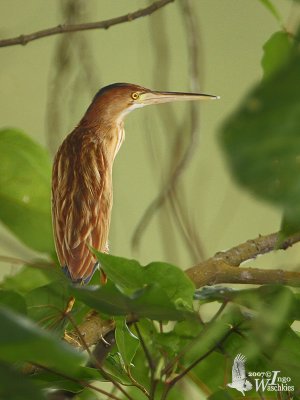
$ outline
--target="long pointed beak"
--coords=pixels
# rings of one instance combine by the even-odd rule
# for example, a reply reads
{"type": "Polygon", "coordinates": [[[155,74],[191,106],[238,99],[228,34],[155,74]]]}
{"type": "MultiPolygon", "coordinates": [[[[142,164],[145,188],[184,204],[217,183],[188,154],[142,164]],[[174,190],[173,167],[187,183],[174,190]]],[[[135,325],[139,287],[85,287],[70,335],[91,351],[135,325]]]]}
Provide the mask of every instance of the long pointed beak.
{"type": "Polygon", "coordinates": [[[158,104],[177,101],[191,101],[208,100],[212,100],[219,99],[219,96],[212,95],[199,93],[172,92],[152,91],[151,92],[147,92],[140,95],[139,102],[144,105],[158,104]]]}

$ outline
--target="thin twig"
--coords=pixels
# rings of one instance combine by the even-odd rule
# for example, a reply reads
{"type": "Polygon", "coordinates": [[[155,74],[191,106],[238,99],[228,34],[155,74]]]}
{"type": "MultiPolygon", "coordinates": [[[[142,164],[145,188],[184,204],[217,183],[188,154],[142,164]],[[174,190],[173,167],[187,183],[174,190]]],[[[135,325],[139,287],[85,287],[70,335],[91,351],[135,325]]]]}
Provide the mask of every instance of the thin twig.
{"type": "Polygon", "coordinates": [[[149,398],[150,398],[150,395],[146,388],[137,381],[136,380],[132,375],[131,372],[130,367],[129,365],[127,369],[126,367],[126,371],[129,378],[133,385],[134,386],[137,388],[149,398]]]}
{"type": "Polygon", "coordinates": [[[133,324],[137,333],[137,335],[139,338],[140,342],[148,362],[149,366],[150,369],[154,371],[155,370],[155,366],[151,356],[148,350],[143,338],[136,322],[133,323],[135,324],[133,324]]]}
{"type": "Polygon", "coordinates": [[[218,310],[215,314],[210,320],[210,323],[214,322],[220,315],[223,311],[228,303],[228,301],[224,301],[221,305],[218,310]]]}
{"type": "Polygon", "coordinates": [[[134,326],[138,337],[139,339],[146,358],[149,366],[150,372],[150,388],[149,399],[152,400],[154,399],[156,384],[154,377],[155,375],[155,365],[150,353],[147,347],[140,331],[137,323],[135,322],[134,321],[134,326]]]}
{"type": "MultiPolygon", "coordinates": [[[[48,147],[52,156],[54,156],[66,133],[74,123],[73,119],[76,114],[75,109],[76,104],[83,96],[85,91],[90,96],[94,96],[95,87],[99,84],[98,73],[95,72],[95,62],[91,48],[91,44],[86,35],[79,33],[75,35],[61,35],[56,42],[52,65],[50,71],[47,103],[46,112],[46,134],[48,147]],[[66,112],[66,104],[69,104],[69,113],[66,112]],[[81,96],[76,95],[81,92],[81,96]]],[[[88,11],[89,5],[85,0],[65,0],[60,3],[60,17],[67,25],[79,23],[83,18],[88,19],[89,15],[88,11]]]]}
{"type": "Polygon", "coordinates": [[[6,263],[9,263],[19,265],[24,265],[36,268],[45,269],[51,269],[56,266],[54,262],[40,261],[29,261],[14,257],[8,256],[0,255],[0,261],[2,261],[6,263]]]}
{"type": "Polygon", "coordinates": [[[134,20],[151,14],[168,4],[175,0],[158,0],[153,3],[149,6],[131,13],[110,19],[101,21],[95,22],[76,24],[64,25],[62,24],[55,27],[50,28],[12,38],[0,40],[0,47],[4,47],[16,45],[25,45],[30,42],[35,40],[54,35],[58,34],[74,32],[97,29],[107,29],[112,26],[126,22],[130,22],[134,20]]]}
{"type": "Polygon", "coordinates": [[[229,336],[236,328],[237,327],[232,327],[231,329],[227,331],[225,335],[210,349],[200,357],[192,363],[185,369],[179,374],[169,382],[167,383],[166,384],[164,392],[162,396],[162,400],[166,399],[169,392],[176,383],[180,380],[191,370],[204,359],[207,357],[221,345],[229,336]]]}
{"type": "Polygon", "coordinates": [[[73,326],[77,333],[85,350],[86,350],[89,355],[91,360],[95,363],[96,368],[100,371],[104,378],[106,379],[114,385],[124,396],[128,398],[128,400],[133,400],[131,396],[126,392],[121,385],[117,382],[104,370],[102,366],[99,362],[94,356],[86,342],[84,337],[80,331],[76,323],[73,319],[70,314],[65,315],[69,320],[73,326]]]}
{"type": "Polygon", "coordinates": [[[83,387],[87,387],[107,396],[112,399],[116,400],[120,400],[120,398],[116,397],[116,396],[85,381],[78,379],[72,377],[65,374],[52,369],[43,365],[35,363],[30,363],[39,369],[41,369],[49,372],[53,374],[64,378],[70,381],[72,381],[79,384],[83,387]]]}
{"type": "Polygon", "coordinates": [[[275,250],[285,250],[290,247],[294,244],[300,241],[300,233],[295,234],[287,238],[280,244],[278,242],[280,234],[277,232],[271,234],[265,235],[259,235],[259,237],[247,241],[236,246],[226,251],[222,252],[218,252],[214,257],[216,259],[221,259],[225,262],[231,265],[235,266],[239,266],[243,262],[255,258],[259,255],[265,254],[275,250]]]}

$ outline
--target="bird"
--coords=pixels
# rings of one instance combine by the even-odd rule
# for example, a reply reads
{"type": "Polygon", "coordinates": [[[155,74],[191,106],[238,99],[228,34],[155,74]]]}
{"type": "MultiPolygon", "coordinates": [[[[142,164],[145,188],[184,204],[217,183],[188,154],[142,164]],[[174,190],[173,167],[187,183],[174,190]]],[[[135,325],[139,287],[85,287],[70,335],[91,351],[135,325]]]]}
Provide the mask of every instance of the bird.
{"type": "Polygon", "coordinates": [[[233,388],[234,388],[239,391],[245,396],[245,391],[248,391],[252,389],[252,384],[246,378],[246,374],[245,367],[246,357],[241,354],[238,354],[235,358],[233,363],[232,370],[232,382],[227,384],[228,387],[233,388]]]}
{"type": "MultiPolygon", "coordinates": [[[[59,262],[67,277],[74,283],[83,285],[88,284],[99,264],[91,248],[105,253],[109,253],[108,240],[113,200],[112,173],[114,160],[125,138],[124,119],[127,114],[136,109],[149,105],[183,100],[184,101],[217,99],[218,96],[196,93],[154,91],[138,85],[126,83],[115,83],[104,87],[97,92],[79,123],[65,139],[59,148],[54,159],[52,173],[52,221],[55,246],[59,262]]],[[[106,281],[105,273],[101,270],[102,282],[106,281]]]]}

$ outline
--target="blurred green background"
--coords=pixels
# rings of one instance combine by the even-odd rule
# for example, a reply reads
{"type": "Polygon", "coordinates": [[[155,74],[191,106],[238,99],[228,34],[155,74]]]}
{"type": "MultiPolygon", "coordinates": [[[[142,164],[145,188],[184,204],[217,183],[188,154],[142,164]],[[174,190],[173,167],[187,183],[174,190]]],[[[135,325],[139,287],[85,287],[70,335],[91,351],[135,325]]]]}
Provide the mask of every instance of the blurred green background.
{"type": "MultiPolygon", "coordinates": [[[[143,264],[157,259],[167,261],[185,268],[219,251],[251,238],[279,230],[281,214],[278,210],[252,197],[233,183],[226,166],[217,138],[218,129],[226,117],[238,104],[253,84],[261,79],[262,73],[260,65],[263,45],[273,33],[281,28],[278,22],[258,0],[192,0],[187,2],[193,9],[192,17],[187,15],[184,8],[185,2],[175,1],[150,16],[104,30],[83,32],[79,34],[54,36],[29,43],[25,46],[1,48],[0,78],[1,82],[0,113],[1,127],[20,128],[53,153],[58,145],[79,121],[98,88],[114,82],[129,82],[160,90],[188,91],[200,88],[202,92],[220,95],[222,100],[196,105],[200,111],[197,147],[193,144],[193,154],[179,179],[178,189],[179,203],[184,212],[179,219],[190,235],[183,236],[174,217],[170,201],[156,212],[140,239],[138,248],[132,249],[132,236],[146,209],[162,188],[170,172],[170,166],[177,163],[188,144],[191,127],[190,106],[183,103],[150,107],[133,113],[125,120],[126,140],[116,159],[114,167],[114,204],[110,237],[110,248],[112,254],[138,258],[143,264]],[[191,55],[189,48],[188,33],[192,28],[196,34],[198,73],[196,81],[191,75],[191,55]]],[[[45,1],[33,0],[1,0],[0,4],[1,38],[6,38],[65,23],[103,20],[124,14],[149,5],[150,1],[134,0],[45,1]]],[[[38,255],[18,242],[2,225],[0,231],[0,254],[29,259],[38,255]]],[[[285,253],[269,254],[259,261],[260,266],[276,267],[284,263],[288,266],[296,260],[296,247],[285,253]]],[[[288,0],[277,0],[276,4],[283,18],[284,25],[289,28],[295,25],[296,6],[288,0]]],[[[15,267],[2,261],[0,274],[13,272],[15,267]]]]}

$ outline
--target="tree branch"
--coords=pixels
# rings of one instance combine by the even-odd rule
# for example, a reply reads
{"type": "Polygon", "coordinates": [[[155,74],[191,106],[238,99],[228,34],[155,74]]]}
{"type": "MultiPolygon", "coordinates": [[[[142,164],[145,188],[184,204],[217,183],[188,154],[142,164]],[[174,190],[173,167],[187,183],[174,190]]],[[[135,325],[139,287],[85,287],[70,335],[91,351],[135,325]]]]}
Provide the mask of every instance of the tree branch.
{"type": "Polygon", "coordinates": [[[272,251],[281,249],[284,250],[296,243],[300,241],[300,234],[293,235],[278,245],[279,233],[274,233],[269,235],[261,236],[253,240],[249,240],[224,252],[219,252],[213,257],[197,265],[186,270],[186,273],[195,284],[197,288],[207,285],[212,285],[222,283],[260,284],[284,284],[296,287],[300,287],[300,272],[286,271],[279,269],[237,268],[243,262],[255,258],[259,255],[265,254],[272,251]]]}
{"type": "Polygon", "coordinates": [[[218,261],[211,259],[191,268],[186,271],[187,274],[195,284],[197,288],[208,285],[213,285],[223,283],[246,284],[256,284],[260,285],[265,284],[281,284],[296,287],[300,287],[300,272],[290,271],[286,271],[279,269],[243,268],[239,269],[234,266],[229,265],[222,261],[218,261]]]}
{"type": "Polygon", "coordinates": [[[153,3],[149,6],[131,13],[125,15],[102,21],[87,23],[78,24],[62,25],[34,32],[30,34],[22,35],[12,38],[0,40],[0,47],[4,47],[16,45],[25,45],[29,42],[46,37],[58,34],[82,31],[86,30],[99,29],[107,29],[112,26],[126,22],[130,22],[134,20],[151,14],[168,4],[175,0],[158,0],[153,3]]]}

